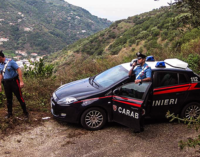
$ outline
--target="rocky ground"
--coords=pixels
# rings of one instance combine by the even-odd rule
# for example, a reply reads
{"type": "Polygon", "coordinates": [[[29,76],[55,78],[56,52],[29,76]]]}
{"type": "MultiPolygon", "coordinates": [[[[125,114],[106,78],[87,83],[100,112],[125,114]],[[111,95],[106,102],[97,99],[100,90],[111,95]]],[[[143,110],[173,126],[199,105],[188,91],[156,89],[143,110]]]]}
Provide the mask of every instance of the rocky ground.
{"type": "Polygon", "coordinates": [[[197,136],[199,133],[192,129],[187,128],[187,126],[183,124],[179,124],[175,122],[171,123],[165,121],[155,122],[151,120],[146,122],[145,131],[141,133],[135,133],[130,129],[118,124],[114,123],[107,124],[105,128],[101,130],[92,132],[84,129],[79,125],[72,124],[60,123],[52,119],[43,121],[42,125],[35,127],[26,125],[26,131],[21,131],[18,127],[18,132],[8,135],[1,135],[0,142],[0,156],[5,157],[65,157],[106,157],[108,156],[121,157],[183,157],[200,156],[199,148],[187,148],[180,150],[178,146],[178,141],[197,136]]]}

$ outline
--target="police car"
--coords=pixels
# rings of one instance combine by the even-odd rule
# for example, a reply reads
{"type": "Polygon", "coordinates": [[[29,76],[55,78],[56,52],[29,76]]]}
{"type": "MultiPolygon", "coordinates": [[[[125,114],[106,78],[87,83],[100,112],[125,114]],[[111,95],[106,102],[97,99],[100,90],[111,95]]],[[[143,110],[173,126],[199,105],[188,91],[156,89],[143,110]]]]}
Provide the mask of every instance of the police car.
{"type": "Polygon", "coordinates": [[[140,128],[141,123],[140,121],[142,117],[160,118],[165,116],[168,110],[172,113],[177,114],[184,118],[197,118],[200,114],[200,77],[189,68],[187,63],[175,58],[173,59],[167,59],[163,61],[154,61],[153,56],[148,56],[146,63],[152,68],[152,81],[139,84],[134,84],[134,78],[128,76],[129,71],[131,68],[130,63],[125,63],[109,69],[95,76],[72,82],[59,87],[53,94],[51,101],[51,111],[54,117],[61,120],[74,123],[80,123],[85,128],[89,130],[96,130],[100,129],[108,122],[116,122],[137,130],[140,128]]]}

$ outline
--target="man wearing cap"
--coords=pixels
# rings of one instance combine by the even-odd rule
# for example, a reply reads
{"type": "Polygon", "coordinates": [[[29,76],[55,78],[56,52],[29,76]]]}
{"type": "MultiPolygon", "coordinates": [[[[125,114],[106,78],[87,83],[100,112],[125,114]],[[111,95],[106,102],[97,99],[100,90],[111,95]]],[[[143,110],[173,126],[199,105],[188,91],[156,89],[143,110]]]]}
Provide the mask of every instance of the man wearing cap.
{"type": "Polygon", "coordinates": [[[145,62],[145,58],[147,57],[143,54],[139,52],[137,53],[136,54],[137,58],[137,62],[134,62],[132,65],[132,67],[130,71],[129,70],[129,75],[131,78],[132,74],[135,74],[135,82],[136,84],[139,83],[151,81],[151,69],[145,62]],[[135,69],[135,67],[138,62],[139,66],[138,65],[135,69]]]}
{"type": "MultiPolygon", "coordinates": [[[[145,58],[147,57],[143,54],[139,52],[137,54],[136,52],[137,60],[137,61],[133,63],[131,70],[129,72],[129,77],[131,77],[134,72],[135,75],[135,84],[138,84],[139,83],[151,81],[151,69],[145,62],[145,58]],[[137,63],[139,64],[135,69],[135,67],[137,63]]],[[[144,131],[144,117],[143,115],[140,119],[140,130],[134,130],[134,133],[138,133],[144,131]]]]}
{"type": "Polygon", "coordinates": [[[27,117],[28,117],[28,113],[26,109],[26,105],[22,96],[22,94],[21,89],[24,85],[22,77],[22,72],[21,70],[15,61],[7,58],[6,59],[2,51],[0,51],[0,92],[2,92],[1,82],[2,84],[3,82],[6,97],[7,99],[7,105],[8,113],[5,118],[10,118],[12,115],[12,101],[13,97],[12,93],[14,93],[20,103],[21,106],[23,110],[24,115],[27,117]]]}

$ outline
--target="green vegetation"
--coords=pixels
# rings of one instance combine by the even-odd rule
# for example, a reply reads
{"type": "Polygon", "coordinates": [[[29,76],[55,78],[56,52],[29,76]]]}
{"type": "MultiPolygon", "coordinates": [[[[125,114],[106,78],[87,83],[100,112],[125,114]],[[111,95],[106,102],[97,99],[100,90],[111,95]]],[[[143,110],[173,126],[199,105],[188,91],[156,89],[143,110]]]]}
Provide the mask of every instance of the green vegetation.
{"type": "Polygon", "coordinates": [[[39,77],[43,78],[47,78],[52,76],[52,74],[54,66],[50,64],[49,65],[45,65],[43,61],[44,61],[44,59],[40,59],[39,62],[30,63],[32,64],[28,67],[25,65],[24,72],[25,73],[23,73],[25,77],[35,78],[39,78],[39,77]]]}
{"type": "MultiPolygon", "coordinates": [[[[175,121],[173,120],[178,120],[179,123],[182,122],[185,124],[187,124],[188,128],[195,129],[197,131],[199,130],[200,126],[200,118],[196,119],[185,119],[179,118],[178,114],[176,117],[173,113],[167,112],[167,118],[171,118],[170,122],[175,121]]],[[[198,146],[200,146],[200,134],[199,136],[195,138],[191,138],[191,137],[184,141],[183,140],[179,141],[179,146],[181,150],[185,148],[186,147],[190,147],[194,148],[198,146]]]]}

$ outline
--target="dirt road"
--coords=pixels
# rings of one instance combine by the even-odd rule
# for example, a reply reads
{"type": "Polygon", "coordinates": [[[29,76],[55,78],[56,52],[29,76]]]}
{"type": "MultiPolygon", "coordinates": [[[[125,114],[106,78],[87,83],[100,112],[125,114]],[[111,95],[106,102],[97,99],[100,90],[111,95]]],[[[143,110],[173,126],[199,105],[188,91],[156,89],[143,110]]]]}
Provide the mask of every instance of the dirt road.
{"type": "Polygon", "coordinates": [[[114,123],[108,124],[106,126],[103,130],[93,132],[85,130],[81,126],[72,124],[61,124],[54,120],[45,121],[41,126],[31,128],[27,131],[12,135],[8,136],[4,136],[0,141],[0,156],[7,157],[77,157],[105,157],[109,156],[120,157],[167,157],[200,156],[199,151],[190,148],[190,149],[187,148],[181,151],[178,147],[178,141],[191,137],[198,135],[199,134],[192,129],[188,129],[186,125],[182,124],[161,122],[157,123],[147,122],[144,132],[137,134],[133,133],[131,129],[125,127],[114,123]]]}

